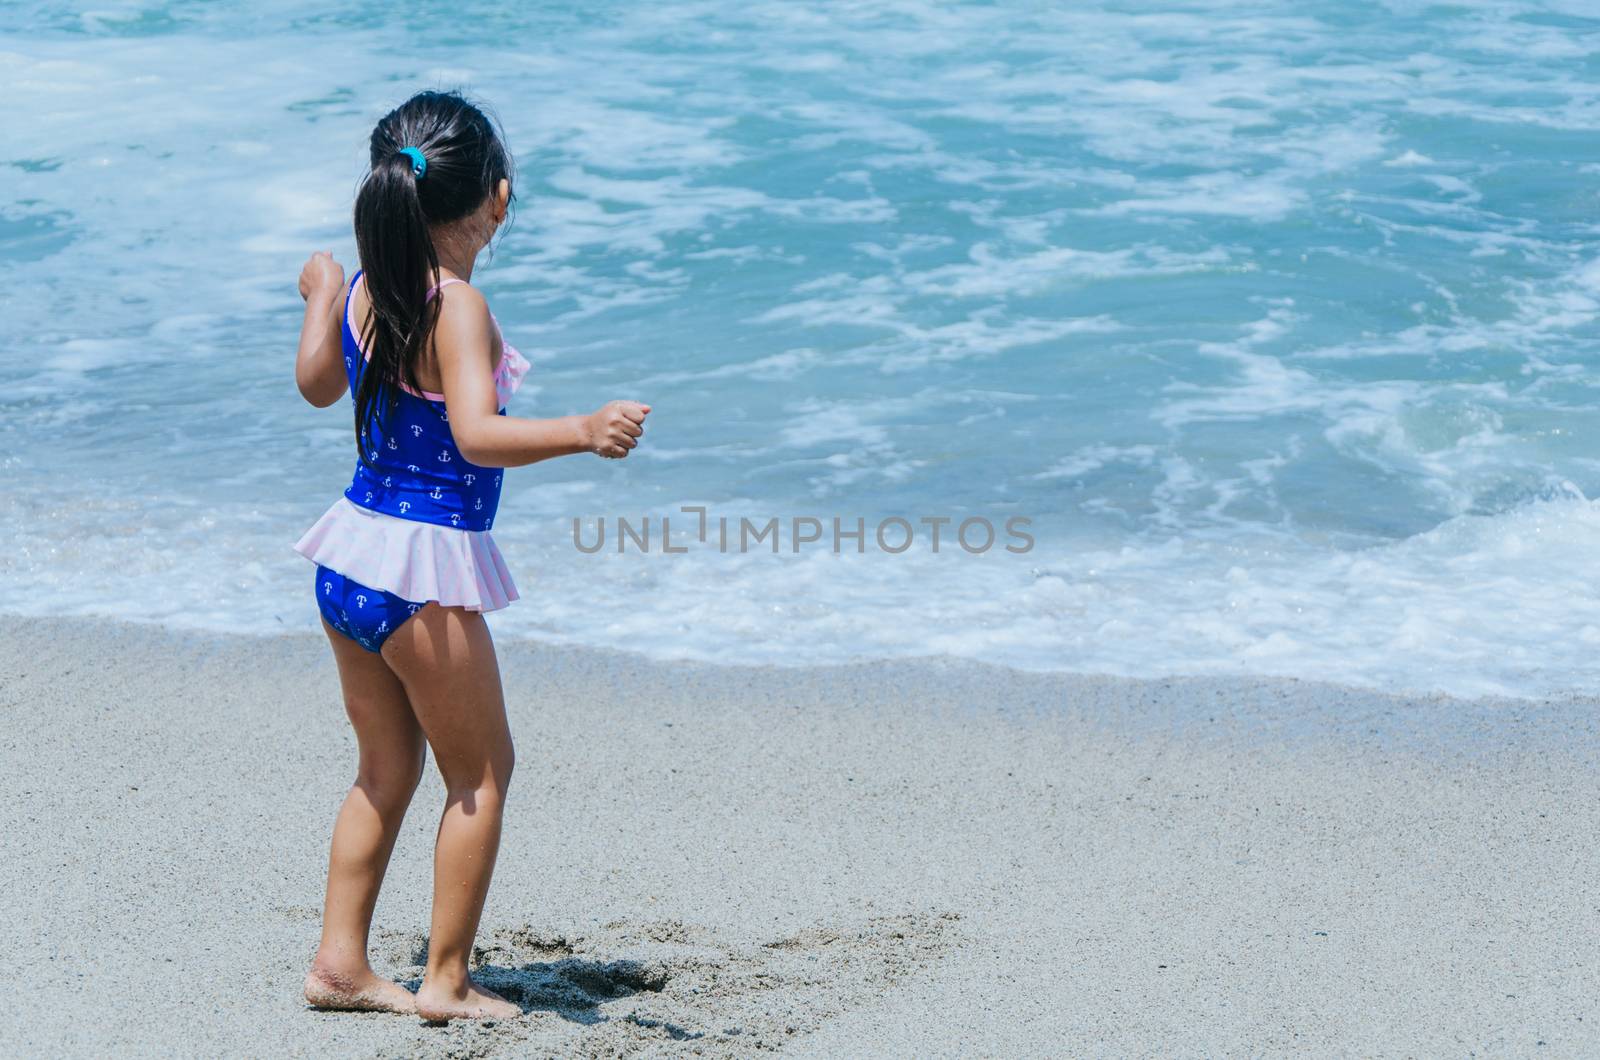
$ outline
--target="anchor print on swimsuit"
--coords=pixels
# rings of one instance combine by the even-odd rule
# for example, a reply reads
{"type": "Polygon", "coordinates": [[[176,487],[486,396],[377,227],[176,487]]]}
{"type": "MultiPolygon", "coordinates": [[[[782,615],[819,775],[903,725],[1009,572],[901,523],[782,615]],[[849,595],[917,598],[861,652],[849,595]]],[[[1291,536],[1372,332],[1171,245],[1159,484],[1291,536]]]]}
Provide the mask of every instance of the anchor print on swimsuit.
{"type": "MultiPolygon", "coordinates": [[[[481,531],[489,529],[500,498],[502,477],[464,459],[451,434],[442,395],[401,389],[386,418],[369,426],[374,450],[366,462],[359,462],[345,495],[353,504],[371,511],[462,530],[481,531]]],[[[367,362],[347,312],[342,329],[351,394],[355,393],[367,362]]],[[[503,405],[527,364],[513,348],[506,346],[501,367],[505,379],[497,378],[503,405]]],[[[359,271],[351,282],[352,289],[361,277],[359,271]]]]}
{"type": "MultiPolygon", "coordinates": [[[[374,652],[427,602],[481,612],[505,607],[519,595],[495,543],[488,536],[500,498],[503,475],[465,460],[451,433],[442,395],[402,388],[377,421],[368,425],[361,455],[345,494],[298,542],[295,549],[318,565],[317,596],[320,610],[329,627],[374,652]]],[[[501,411],[528,369],[528,362],[502,339],[503,354],[494,378],[501,411]]],[[[367,362],[352,325],[348,296],[342,327],[350,393],[356,393],[367,362]]]]}
{"type": "Polygon", "coordinates": [[[421,610],[422,604],[404,599],[394,594],[368,587],[325,567],[317,567],[316,581],[320,590],[317,597],[321,616],[332,629],[370,651],[378,652],[386,640],[408,619],[421,610]]]}

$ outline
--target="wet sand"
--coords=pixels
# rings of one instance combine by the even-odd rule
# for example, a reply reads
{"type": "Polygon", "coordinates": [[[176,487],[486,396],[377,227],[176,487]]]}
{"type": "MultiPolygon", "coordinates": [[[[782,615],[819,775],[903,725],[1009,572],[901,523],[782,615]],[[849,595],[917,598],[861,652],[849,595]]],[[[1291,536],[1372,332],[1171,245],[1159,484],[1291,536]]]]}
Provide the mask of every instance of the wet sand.
{"type": "MultiPolygon", "coordinates": [[[[1295,681],[1119,679],[1029,674],[941,660],[799,670],[654,663],[626,654],[501,644],[518,758],[501,860],[480,940],[480,975],[526,1008],[524,1017],[490,1026],[308,1011],[298,989],[316,942],[327,835],[355,762],[329,655],[318,637],[235,638],[105,622],[0,618],[0,873],[13,984],[0,1029],[7,1055],[594,1055],[1030,1056],[1163,1054],[1578,1055],[1600,1051],[1597,729],[1594,701],[1529,703],[1393,697],[1295,681]]],[[[376,967],[414,986],[426,940],[431,841],[443,795],[431,766],[396,852],[373,932],[376,967]]]]}

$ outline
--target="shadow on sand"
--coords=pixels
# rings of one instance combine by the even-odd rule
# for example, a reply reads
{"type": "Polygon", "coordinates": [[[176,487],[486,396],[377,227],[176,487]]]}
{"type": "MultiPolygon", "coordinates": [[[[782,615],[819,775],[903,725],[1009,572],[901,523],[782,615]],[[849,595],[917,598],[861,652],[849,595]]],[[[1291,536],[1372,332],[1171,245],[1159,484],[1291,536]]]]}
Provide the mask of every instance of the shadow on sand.
{"type": "MultiPolygon", "coordinates": [[[[556,960],[513,965],[486,963],[473,966],[473,979],[518,1005],[524,1012],[547,1011],[574,1022],[591,1025],[608,1020],[600,1011],[600,1005],[643,992],[658,993],[667,985],[669,973],[658,965],[629,960],[596,961],[578,957],[566,957],[556,960]]],[[[662,1026],[669,1035],[680,1040],[699,1036],[683,1031],[672,1033],[677,1028],[662,1026]]],[[[425,946],[416,953],[418,965],[426,961],[425,946]]],[[[406,984],[413,992],[421,986],[419,978],[406,984]]]]}

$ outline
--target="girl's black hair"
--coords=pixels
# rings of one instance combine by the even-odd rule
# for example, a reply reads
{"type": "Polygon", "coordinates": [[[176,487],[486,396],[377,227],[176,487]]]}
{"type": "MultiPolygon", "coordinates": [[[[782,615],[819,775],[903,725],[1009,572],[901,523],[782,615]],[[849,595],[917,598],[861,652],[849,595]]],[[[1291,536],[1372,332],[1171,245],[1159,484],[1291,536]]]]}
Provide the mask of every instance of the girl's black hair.
{"type": "Polygon", "coordinates": [[[513,166],[498,129],[479,107],[455,92],[420,91],[381,119],[370,136],[370,167],[354,202],[354,229],[371,312],[360,338],[371,359],[360,369],[354,404],[358,455],[369,464],[384,414],[396,404],[401,383],[418,392],[417,366],[438,321],[440,299],[428,297],[428,290],[438,282],[439,262],[429,227],[457,221],[477,210],[503,179],[510,181],[513,166]],[[425,171],[418,175],[416,162],[403,148],[418,148],[425,159],[425,171]]]}

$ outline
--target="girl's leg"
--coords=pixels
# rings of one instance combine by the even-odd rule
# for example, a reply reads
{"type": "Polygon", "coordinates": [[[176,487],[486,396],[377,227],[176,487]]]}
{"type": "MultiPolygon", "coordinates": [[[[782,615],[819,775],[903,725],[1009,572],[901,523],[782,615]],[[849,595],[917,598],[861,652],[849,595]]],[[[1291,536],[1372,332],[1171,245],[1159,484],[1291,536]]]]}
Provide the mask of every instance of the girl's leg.
{"type": "Polygon", "coordinates": [[[379,655],[368,651],[324,624],[338,665],[347,712],[359,745],[357,779],[344,800],[335,825],[331,847],[321,943],[305,985],[305,999],[315,1007],[415,1011],[415,997],[402,986],[374,974],[367,960],[368,936],[375,903],[404,815],[422,773],[424,746],[423,734],[401,683],[379,655]]]}
{"type": "Polygon", "coordinates": [[[521,1013],[517,1006],[470,981],[467,967],[499,847],[503,804],[515,760],[494,647],[482,614],[430,604],[388,636],[382,656],[399,678],[432,749],[448,793],[438,833],[435,856],[434,900],[427,969],[417,997],[417,1011],[427,1019],[508,1018],[521,1013]]]}

